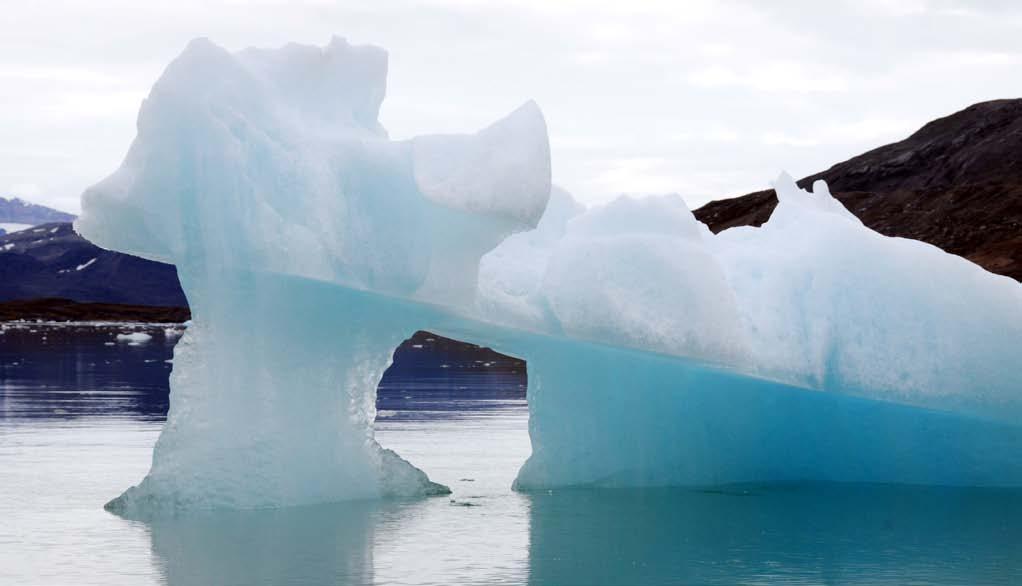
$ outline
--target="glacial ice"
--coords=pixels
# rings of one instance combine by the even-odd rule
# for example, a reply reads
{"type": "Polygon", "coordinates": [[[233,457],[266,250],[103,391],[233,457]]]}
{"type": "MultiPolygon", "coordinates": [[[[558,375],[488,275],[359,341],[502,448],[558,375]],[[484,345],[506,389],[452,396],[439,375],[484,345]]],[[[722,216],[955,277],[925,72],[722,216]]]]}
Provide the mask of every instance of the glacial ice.
{"type": "Polygon", "coordinates": [[[749,482],[841,481],[968,485],[1022,485],[1022,376],[1016,368],[1022,341],[1022,286],[924,243],[878,235],[861,224],[818,181],[808,193],[783,174],[775,184],[781,202],[766,225],[710,233],[675,195],[621,199],[588,210],[552,184],[545,119],[532,101],[474,135],[432,135],[392,142],[378,121],[388,68],[386,52],[335,38],[324,48],[297,45],[232,53],[197,39],[168,67],[140,109],[137,136],[119,170],[84,193],[76,230],[97,245],[176,265],[195,320],[175,349],[170,411],[146,478],[108,506],[128,516],[178,508],[253,508],[447,491],[373,439],[376,387],[395,347],[417,329],[426,329],[492,347],[528,360],[531,456],[518,475],[517,487],[707,485],[749,482]]]}
{"type": "Polygon", "coordinates": [[[116,339],[119,342],[126,342],[132,345],[139,345],[148,342],[152,339],[151,335],[144,332],[132,332],[128,333],[123,333],[117,334],[116,339]]]}

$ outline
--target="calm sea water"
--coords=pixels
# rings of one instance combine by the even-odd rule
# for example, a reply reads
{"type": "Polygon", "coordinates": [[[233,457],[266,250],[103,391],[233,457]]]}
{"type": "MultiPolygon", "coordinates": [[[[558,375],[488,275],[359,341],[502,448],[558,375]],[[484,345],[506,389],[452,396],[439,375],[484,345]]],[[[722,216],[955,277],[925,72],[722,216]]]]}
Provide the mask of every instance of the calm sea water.
{"type": "Polygon", "coordinates": [[[571,490],[526,494],[512,492],[509,485],[529,452],[524,374],[473,362],[439,365],[435,356],[405,356],[380,387],[378,439],[454,490],[449,497],[397,502],[355,503],[265,511],[209,513],[145,522],[127,521],[103,511],[102,504],[144,476],[167,406],[167,377],[173,341],[161,328],[146,328],[153,340],[134,347],[114,339],[125,327],[72,327],[37,324],[0,334],[0,584],[538,584],[1022,584],[1022,491],[963,490],[870,486],[735,487],[727,490],[571,490]]]}

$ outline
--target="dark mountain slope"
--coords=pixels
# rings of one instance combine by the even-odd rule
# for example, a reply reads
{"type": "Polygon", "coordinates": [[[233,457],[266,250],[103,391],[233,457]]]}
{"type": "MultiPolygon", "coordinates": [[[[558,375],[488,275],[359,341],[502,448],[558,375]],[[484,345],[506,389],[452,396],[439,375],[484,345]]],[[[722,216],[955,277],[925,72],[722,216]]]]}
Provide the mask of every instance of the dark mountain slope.
{"type": "Polygon", "coordinates": [[[68,321],[100,321],[123,322],[168,323],[179,324],[191,318],[188,307],[172,307],[98,303],[82,303],[59,298],[44,298],[27,300],[0,301],[0,322],[21,320],[68,321]]]}
{"type": "Polygon", "coordinates": [[[52,298],[61,298],[80,302],[175,307],[186,307],[187,303],[178,281],[175,267],[101,249],[77,235],[69,223],[51,223],[0,237],[0,301],[52,298]]]}
{"type": "MultiPolygon", "coordinates": [[[[869,227],[885,235],[907,237],[931,243],[951,253],[964,256],[988,270],[1022,281],[1022,98],[979,103],[954,114],[929,123],[903,141],[878,148],[798,181],[800,186],[809,188],[815,179],[825,179],[836,197],[869,227]]],[[[773,189],[730,199],[712,202],[695,211],[696,217],[716,232],[733,226],[760,225],[767,220],[777,202],[773,189]]]]}

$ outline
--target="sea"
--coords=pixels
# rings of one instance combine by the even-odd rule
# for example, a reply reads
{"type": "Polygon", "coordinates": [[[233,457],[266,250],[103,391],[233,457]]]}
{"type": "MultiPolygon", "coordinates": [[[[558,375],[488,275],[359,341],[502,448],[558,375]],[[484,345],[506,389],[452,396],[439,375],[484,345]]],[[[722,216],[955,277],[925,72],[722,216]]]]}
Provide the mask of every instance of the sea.
{"type": "Polygon", "coordinates": [[[0,339],[0,585],[322,585],[335,584],[448,585],[456,584],[609,585],[1022,584],[1022,491],[870,485],[735,486],[717,489],[570,489],[535,492],[511,490],[518,469],[529,455],[527,367],[487,355],[439,352],[425,344],[403,347],[378,388],[376,438],[452,489],[452,494],[421,499],[339,503],[268,510],[198,512],[144,521],[127,520],[105,511],[102,505],[145,476],[168,406],[168,378],[179,327],[153,324],[22,322],[5,324],[0,339]],[[124,335],[148,333],[144,343],[124,335]]]}

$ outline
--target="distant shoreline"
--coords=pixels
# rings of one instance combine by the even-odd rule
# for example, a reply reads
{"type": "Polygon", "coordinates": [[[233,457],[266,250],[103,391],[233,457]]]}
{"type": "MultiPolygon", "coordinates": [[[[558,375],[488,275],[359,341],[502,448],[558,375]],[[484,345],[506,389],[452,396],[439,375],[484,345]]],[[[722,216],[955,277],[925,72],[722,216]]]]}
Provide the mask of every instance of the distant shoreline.
{"type": "Polygon", "coordinates": [[[59,298],[44,298],[40,299],[18,300],[0,302],[0,322],[6,322],[30,320],[42,320],[60,322],[118,322],[167,323],[180,324],[190,319],[190,310],[186,307],[173,307],[147,306],[101,303],[85,303],[59,298]]]}

